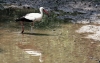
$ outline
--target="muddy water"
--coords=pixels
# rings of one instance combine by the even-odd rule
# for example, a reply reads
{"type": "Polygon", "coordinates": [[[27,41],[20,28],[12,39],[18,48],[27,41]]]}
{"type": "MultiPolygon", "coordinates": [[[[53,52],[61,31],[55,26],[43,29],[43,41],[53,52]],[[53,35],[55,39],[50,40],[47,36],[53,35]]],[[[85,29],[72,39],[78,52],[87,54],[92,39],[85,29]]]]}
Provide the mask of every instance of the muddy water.
{"type": "Polygon", "coordinates": [[[90,39],[86,39],[82,37],[86,34],[78,34],[73,32],[81,26],[77,24],[66,24],[68,25],[63,25],[59,28],[43,30],[39,29],[33,29],[33,32],[30,32],[30,30],[25,30],[25,32],[24,34],[20,34],[20,30],[13,29],[5,28],[7,29],[0,28],[0,63],[99,63],[100,61],[100,43],[99,41],[95,41],[90,39]]]}

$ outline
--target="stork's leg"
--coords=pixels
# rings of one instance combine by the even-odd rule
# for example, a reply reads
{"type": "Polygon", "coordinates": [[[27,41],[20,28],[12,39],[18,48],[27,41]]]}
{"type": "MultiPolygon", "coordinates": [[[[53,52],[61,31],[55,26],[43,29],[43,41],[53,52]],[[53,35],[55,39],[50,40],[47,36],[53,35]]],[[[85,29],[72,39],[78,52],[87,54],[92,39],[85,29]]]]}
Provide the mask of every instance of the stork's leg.
{"type": "Polygon", "coordinates": [[[31,33],[32,31],[34,26],[34,22],[32,22],[31,29],[31,33]]]}
{"type": "Polygon", "coordinates": [[[24,25],[23,21],[19,22],[21,23],[22,29],[21,33],[25,32],[24,31],[24,25]]]}
{"type": "Polygon", "coordinates": [[[34,22],[32,22],[32,26],[34,27],[34,22]]]}

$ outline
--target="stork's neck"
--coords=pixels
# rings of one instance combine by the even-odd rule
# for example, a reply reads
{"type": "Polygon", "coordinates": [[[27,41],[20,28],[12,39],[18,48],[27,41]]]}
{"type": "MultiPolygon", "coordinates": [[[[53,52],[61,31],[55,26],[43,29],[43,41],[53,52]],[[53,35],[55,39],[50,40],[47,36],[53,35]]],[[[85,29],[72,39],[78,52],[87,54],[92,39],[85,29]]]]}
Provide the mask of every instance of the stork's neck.
{"type": "Polygon", "coordinates": [[[43,9],[40,9],[40,13],[43,17],[43,9]]]}

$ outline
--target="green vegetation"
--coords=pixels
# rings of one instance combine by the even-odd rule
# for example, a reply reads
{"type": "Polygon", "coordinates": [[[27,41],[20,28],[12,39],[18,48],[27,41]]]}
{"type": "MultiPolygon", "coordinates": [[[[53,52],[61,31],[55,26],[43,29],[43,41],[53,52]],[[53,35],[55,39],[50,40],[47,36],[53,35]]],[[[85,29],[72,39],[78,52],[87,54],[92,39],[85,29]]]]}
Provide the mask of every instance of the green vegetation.
{"type": "MultiPolygon", "coordinates": [[[[0,10],[0,15],[1,13],[0,18],[1,16],[0,23],[6,23],[11,24],[12,23],[16,23],[15,20],[15,19],[25,15],[25,14],[35,12],[40,12],[38,10],[32,9],[22,9],[10,8],[6,8],[8,9],[0,10]]],[[[55,12],[49,12],[50,14],[49,18],[47,15],[44,15],[43,19],[41,19],[43,20],[39,22],[35,22],[35,28],[49,28],[53,26],[58,25],[58,23],[61,21],[56,18],[57,16],[58,15],[53,13],[55,12]]],[[[24,24],[27,25],[28,27],[28,24],[24,24]]],[[[13,26],[16,24],[12,25],[13,26]]]]}
{"type": "MultiPolygon", "coordinates": [[[[67,18],[63,20],[56,18],[59,16],[70,15],[75,16],[79,14],[84,14],[80,12],[78,12],[76,11],[72,13],[66,12],[64,12],[60,10],[61,11],[56,11],[60,13],[58,14],[57,15],[54,11],[50,11],[49,14],[50,14],[48,18],[48,16],[44,14],[42,21],[38,22],[35,22],[35,26],[34,24],[35,27],[33,28],[40,28],[44,29],[57,27],[58,26],[59,27],[61,23],[68,23],[72,20],[74,19],[68,18],[67,18]]],[[[23,16],[27,14],[28,13],[30,13],[35,12],[33,13],[37,12],[38,14],[39,10],[37,9],[25,9],[11,8],[6,8],[8,9],[0,10],[0,14],[2,14],[0,16],[1,20],[0,18],[0,23],[5,24],[3,23],[7,23],[7,25],[13,27],[15,27],[19,24],[16,24],[15,19],[23,16]]],[[[26,25],[28,28],[30,23],[26,24],[25,23],[25,27],[26,25]]]]}

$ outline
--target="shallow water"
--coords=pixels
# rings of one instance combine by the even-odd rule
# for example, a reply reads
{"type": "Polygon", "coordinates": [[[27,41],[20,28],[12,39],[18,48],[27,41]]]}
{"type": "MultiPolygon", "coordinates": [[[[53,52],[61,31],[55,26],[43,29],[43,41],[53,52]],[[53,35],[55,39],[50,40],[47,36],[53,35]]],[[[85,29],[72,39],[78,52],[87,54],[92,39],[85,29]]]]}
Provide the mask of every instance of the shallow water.
{"type": "Polygon", "coordinates": [[[30,32],[30,30],[25,30],[24,34],[20,34],[20,30],[21,29],[17,30],[14,28],[10,28],[12,29],[6,28],[7,29],[0,28],[0,62],[3,63],[42,63],[40,62],[45,63],[99,63],[100,59],[100,43],[99,41],[95,41],[90,39],[87,39],[83,38],[84,34],[78,34],[74,31],[80,27],[80,25],[76,24],[64,24],[63,26],[62,24],[60,28],[49,29],[45,30],[39,29],[33,29],[33,32],[30,32]]]}

